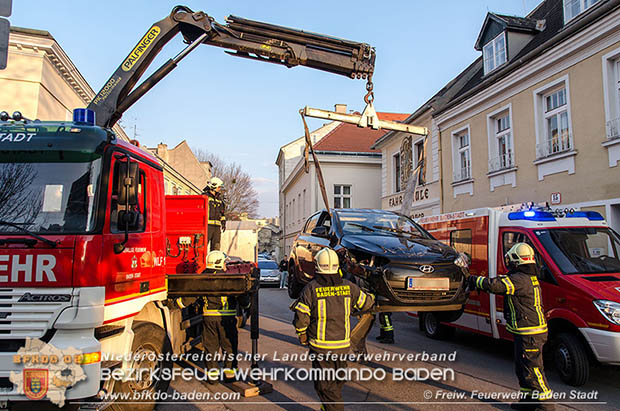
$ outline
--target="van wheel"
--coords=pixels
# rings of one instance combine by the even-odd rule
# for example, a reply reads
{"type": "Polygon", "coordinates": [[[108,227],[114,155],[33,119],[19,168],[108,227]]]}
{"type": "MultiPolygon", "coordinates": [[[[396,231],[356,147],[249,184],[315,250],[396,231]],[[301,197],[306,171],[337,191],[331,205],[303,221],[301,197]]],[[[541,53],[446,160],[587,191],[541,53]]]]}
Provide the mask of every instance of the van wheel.
{"type": "Polygon", "coordinates": [[[298,283],[294,266],[289,267],[288,286],[288,294],[291,299],[297,299],[301,292],[303,287],[298,283]]]}
{"type": "MultiPolygon", "coordinates": [[[[134,358],[129,367],[134,370],[160,368],[158,376],[162,376],[162,370],[172,368],[172,361],[158,361],[157,357],[164,356],[171,351],[171,345],[164,330],[156,325],[149,323],[139,322],[133,328],[134,336],[131,353],[134,358]]],[[[155,378],[151,379],[147,372],[142,372],[142,379],[138,374],[130,381],[116,381],[113,389],[114,393],[127,393],[130,398],[145,398],[129,404],[111,404],[108,409],[118,411],[149,411],[155,408],[155,401],[151,400],[156,393],[167,392],[170,383],[169,379],[155,378]]]]}
{"type": "Polygon", "coordinates": [[[420,320],[421,327],[427,337],[437,340],[447,339],[453,336],[455,329],[451,327],[441,324],[439,320],[435,314],[431,312],[420,313],[420,320]]]}
{"type": "Polygon", "coordinates": [[[579,338],[573,334],[563,333],[557,336],[554,342],[553,349],[553,355],[555,366],[563,382],[572,386],[581,386],[585,384],[589,377],[589,362],[587,349],[579,338]]]}

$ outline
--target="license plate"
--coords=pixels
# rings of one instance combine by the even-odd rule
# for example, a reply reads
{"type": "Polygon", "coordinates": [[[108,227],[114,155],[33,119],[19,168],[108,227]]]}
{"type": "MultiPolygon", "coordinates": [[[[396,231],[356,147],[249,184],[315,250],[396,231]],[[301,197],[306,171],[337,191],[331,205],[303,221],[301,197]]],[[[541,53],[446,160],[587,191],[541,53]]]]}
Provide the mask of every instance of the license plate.
{"type": "Polygon", "coordinates": [[[449,290],[450,284],[449,278],[427,278],[407,277],[407,290],[449,290]]]}

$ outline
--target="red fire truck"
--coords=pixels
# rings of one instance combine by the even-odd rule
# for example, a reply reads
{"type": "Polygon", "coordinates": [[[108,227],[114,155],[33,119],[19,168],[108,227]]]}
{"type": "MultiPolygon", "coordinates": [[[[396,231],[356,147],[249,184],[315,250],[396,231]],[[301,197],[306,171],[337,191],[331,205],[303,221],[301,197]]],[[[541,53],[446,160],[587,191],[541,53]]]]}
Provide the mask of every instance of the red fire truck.
{"type": "MultiPolygon", "coordinates": [[[[547,207],[519,206],[477,209],[422,218],[419,222],[434,236],[464,253],[470,258],[470,274],[494,278],[507,272],[503,256],[515,242],[526,242],[535,249],[543,293],[543,299],[550,335],[546,353],[551,355],[563,381],[574,386],[584,385],[588,379],[590,362],[595,361],[606,364],[620,365],[620,237],[607,224],[599,213],[593,211],[553,210],[547,207]]],[[[503,312],[503,297],[473,290],[460,319],[452,323],[440,323],[433,314],[421,314],[420,327],[431,338],[444,338],[456,328],[472,331],[499,339],[513,339],[506,330],[503,312]]]]}
{"type": "MultiPolygon", "coordinates": [[[[16,112],[11,118],[5,111],[0,117],[0,402],[27,399],[11,380],[11,373],[22,372],[23,365],[14,361],[28,339],[38,339],[59,349],[72,348],[83,354],[80,364],[87,378],[66,388],[66,400],[89,398],[105,391],[135,393],[165,390],[168,382],[147,376],[101,384],[101,367],[125,370],[140,368],[170,368],[171,360],[152,360],[148,353],[184,353],[200,340],[197,329],[201,317],[179,309],[174,300],[181,296],[254,294],[252,339],[258,339],[256,282],[247,265],[229,266],[228,274],[200,275],[206,252],[206,197],[165,198],[163,168],[152,154],[118,138],[111,128],[127,109],[175,67],[178,62],[201,43],[234,51],[233,55],[292,67],[301,65],[354,78],[369,78],[374,68],[374,49],[368,45],[230,16],[225,26],[217,23],[206,14],[177,5],[169,16],[153,25],[101,89],[87,109],[76,109],[73,121],[29,121],[16,112]],[[180,31],[189,46],[139,85],[134,87],[161,48],[180,31]]],[[[49,379],[39,376],[37,382],[27,381],[30,390],[40,392],[49,379]]]]}

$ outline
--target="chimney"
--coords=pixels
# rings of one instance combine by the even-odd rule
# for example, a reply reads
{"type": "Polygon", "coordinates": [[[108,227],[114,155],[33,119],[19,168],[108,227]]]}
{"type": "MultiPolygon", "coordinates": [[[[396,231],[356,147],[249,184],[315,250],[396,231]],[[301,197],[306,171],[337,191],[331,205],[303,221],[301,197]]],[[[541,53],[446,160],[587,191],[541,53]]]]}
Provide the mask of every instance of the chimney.
{"type": "Polygon", "coordinates": [[[347,105],[345,104],[335,104],[335,112],[340,113],[346,114],[347,112],[347,105]]]}
{"type": "Polygon", "coordinates": [[[156,151],[157,155],[165,161],[168,162],[168,148],[167,144],[161,143],[159,143],[156,151]]]}

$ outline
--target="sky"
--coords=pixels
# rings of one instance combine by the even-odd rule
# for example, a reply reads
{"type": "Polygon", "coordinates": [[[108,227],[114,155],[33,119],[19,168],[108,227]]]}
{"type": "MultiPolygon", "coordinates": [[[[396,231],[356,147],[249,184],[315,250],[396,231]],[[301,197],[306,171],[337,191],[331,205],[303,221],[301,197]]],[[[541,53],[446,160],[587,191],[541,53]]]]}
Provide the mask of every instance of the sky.
{"type": "MultiPolygon", "coordinates": [[[[153,23],[167,16],[175,5],[182,4],[206,13],[223,25],[228,14],[370,44],[377,49],[374,78],[375,110],[382,112],[412,113],[481,54],[473,48],[487,11],[524,17],[543,0],[392,0],[376,1],[322,0],[302,1],[280,0],[98,0],[14,0],[10,25],[49,31],[97,93],[153,23]]],[[[259,214],[265,218],[278,215],[278,171],[275,161],[280,147],[303,135],[303,126],[298,111],[305,106],[333,110],[334,104],[347,104],[348,108],[360,112],[364,109],[365,82],[302,67],[292,68],[232,57],[217,47],[201,46],[180,63],[178,67],[124,114],[122,122],[128,135],[137,138],[141,144],[151,147],[163,142],[172,148],[185,139],[192,148],[200,148],[217,154],[228,162],[237,162],[252,176],[260,201],[259,214]]],[[[184,48],[180,34],[164,48],[144,77],[184,48]]],[[[315,119],[308,122],[311,129],[319,128],[324,121],[315,119]]]]}

